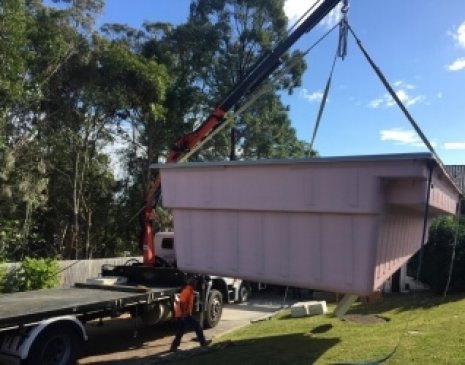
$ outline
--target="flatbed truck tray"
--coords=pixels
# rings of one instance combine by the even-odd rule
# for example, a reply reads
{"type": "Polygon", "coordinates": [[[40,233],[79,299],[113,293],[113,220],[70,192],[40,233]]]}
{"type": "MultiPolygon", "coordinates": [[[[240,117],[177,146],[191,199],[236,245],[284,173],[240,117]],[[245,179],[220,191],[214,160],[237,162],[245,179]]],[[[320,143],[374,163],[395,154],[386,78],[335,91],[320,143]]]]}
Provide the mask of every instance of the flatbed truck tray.
{"type": "Polygon", "coordinates": [[[173,295],[179,291],[180,287],[150,287],[114,286],[78,283],[73,288],[63,288],[38,290],[0,295],[0,329],[32,324],[54,316],[68,315],[81,316],[114,311],[133,305],[144,303],[173,295]]]}

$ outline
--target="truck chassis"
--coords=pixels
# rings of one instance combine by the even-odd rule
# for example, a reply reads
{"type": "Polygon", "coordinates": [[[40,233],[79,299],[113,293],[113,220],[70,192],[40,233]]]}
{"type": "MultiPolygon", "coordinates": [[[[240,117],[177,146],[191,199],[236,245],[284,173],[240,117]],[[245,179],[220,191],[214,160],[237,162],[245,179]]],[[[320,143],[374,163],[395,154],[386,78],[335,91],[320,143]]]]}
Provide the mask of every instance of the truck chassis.
{"type": "MultiPolygon", "coordinates": [[[[77,283],[75,287],[62,289],[49,289],[0,295],[0,364],[55,365],[63,365],[74,364],[78,357],[81,344],[88,339],[84,325],[87,321],[109,317],[113,318],[125,313],[140,317],[149,325],[171,319],[176,297],[181,287],[175,286],[145,287],[147,286],[85,284],[77,283]]],[[[196,312],[204,311],[204,322],[206,327],[214,327],[220,321],[222,310],[222,295],[216,290],[210,290],[206,306],[201,306],[200,301],[196,299],[196,312]]]]}

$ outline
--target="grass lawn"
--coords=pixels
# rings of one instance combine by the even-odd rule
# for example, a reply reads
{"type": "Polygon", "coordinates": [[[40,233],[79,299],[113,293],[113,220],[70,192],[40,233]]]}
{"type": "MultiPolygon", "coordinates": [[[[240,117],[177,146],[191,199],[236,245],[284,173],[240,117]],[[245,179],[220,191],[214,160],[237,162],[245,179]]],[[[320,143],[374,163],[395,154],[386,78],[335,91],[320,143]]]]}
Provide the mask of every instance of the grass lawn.
{"type": "MultiPolygon", "coordinates": [[[[350,320],[334,319],[330,314],[303,318],[292,318],[288,309],[269,320],[252,324],[237,331],[216,339],[210,352],[197,354],[184,359],[175,360],[175,364],[221,365],[238,364],[244,365],[305,364],[375,364],[392,353],[384,364],[465,364],[465,295],[450,295],[445,298],[424,293],[414,294],[385,295],[382,302],[377,304],[354,304],[348,313],[350,320]]],[[[328,303],[329,314],[334,308],[334,304],[328,303]]]]}

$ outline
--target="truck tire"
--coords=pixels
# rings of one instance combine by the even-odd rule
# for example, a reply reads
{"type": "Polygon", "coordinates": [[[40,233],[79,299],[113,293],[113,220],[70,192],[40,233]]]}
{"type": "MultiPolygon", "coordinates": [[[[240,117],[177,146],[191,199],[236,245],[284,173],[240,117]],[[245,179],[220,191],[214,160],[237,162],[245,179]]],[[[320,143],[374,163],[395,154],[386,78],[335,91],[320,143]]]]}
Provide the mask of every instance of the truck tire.
{"type": "Polygon", "coordinates": [[[238,297],[238,301],[239,303],[243,303],[247,301],[250,297],[251,290],[249,285],[245,283],[242,283],[239,289],[238,297]]]}
{"type": "Polygon", "coordinates": [[[76,331],[68,325],[54,325],[43,330],[34,341],[29,352],[27,362],[28,365],[75,365],[77,361],[78,352],[81,341],[76,331]]]}
{"type": "Polygon", "coordinates": [[[210,293],[207,304],[204,322],[204,328],[212,328],[216,326],[219,322],[221,318],[223,306],[222,295],[220,291],[213,289],[210,293]]]}

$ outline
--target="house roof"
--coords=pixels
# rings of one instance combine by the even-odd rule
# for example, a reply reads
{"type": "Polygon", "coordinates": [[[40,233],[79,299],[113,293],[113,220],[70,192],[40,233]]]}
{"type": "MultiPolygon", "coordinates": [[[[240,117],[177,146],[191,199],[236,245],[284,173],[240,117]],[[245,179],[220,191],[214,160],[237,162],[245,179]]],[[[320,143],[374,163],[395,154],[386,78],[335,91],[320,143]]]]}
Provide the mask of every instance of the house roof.
{"type": "Polygon", "coordinates": [[[465,191],[465,165],[446,165],[445,168],[450,177],[453,178],[456,183],[462,192],[463,194],[465,191]]]}

